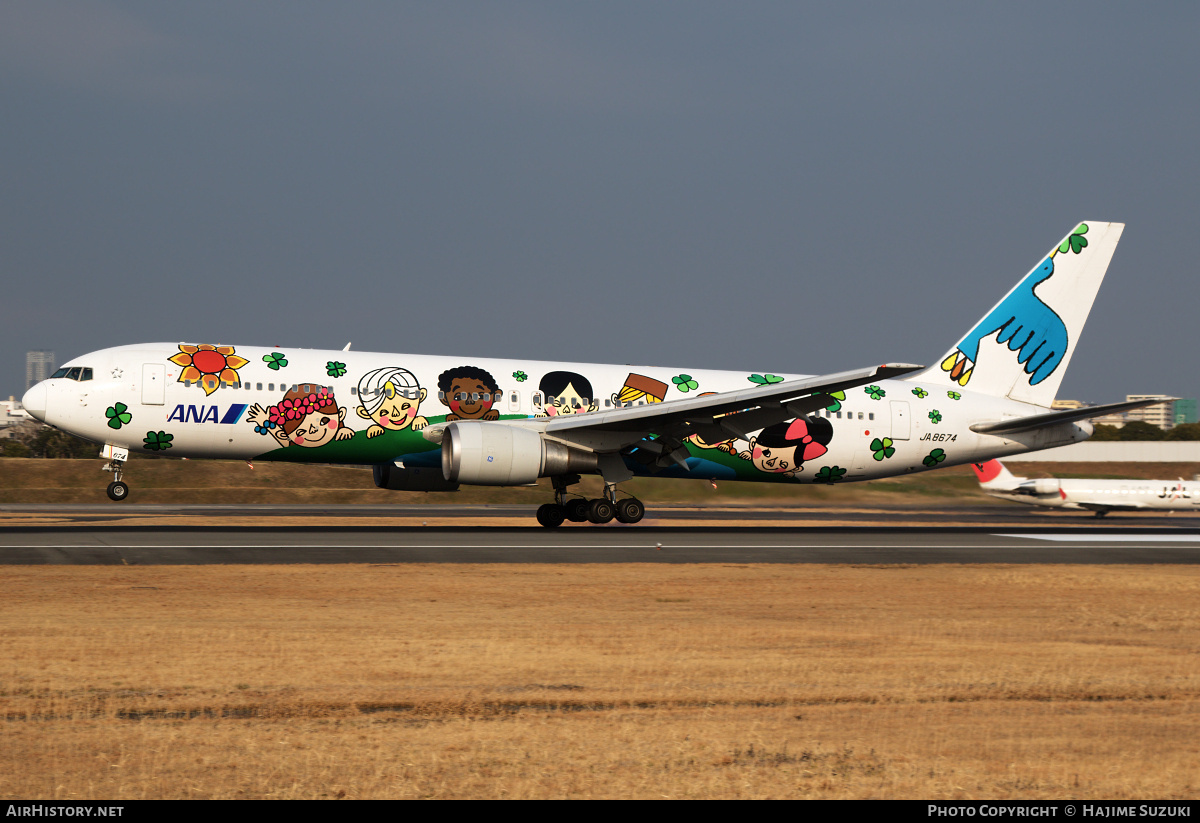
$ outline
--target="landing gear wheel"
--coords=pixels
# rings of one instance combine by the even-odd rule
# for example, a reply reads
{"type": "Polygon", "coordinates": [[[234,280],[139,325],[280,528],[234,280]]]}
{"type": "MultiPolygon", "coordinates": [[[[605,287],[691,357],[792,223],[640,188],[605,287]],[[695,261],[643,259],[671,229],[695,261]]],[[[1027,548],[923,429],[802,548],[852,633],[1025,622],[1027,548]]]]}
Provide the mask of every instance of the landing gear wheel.
{"type": "Polygon", "coordinates": [[[126,499],[129,492],[128,485],[120,481],[114,481],[107,486],[107,494],[110,499],[114,501],[122,501],[126,499]]]}
{"type": "Polygon", "coordinates": [[[566,517],[563,507],[553,503],[547,503],[539,507],[536,516],[538,523],[543,526],[549,528],[555,528],[561,525],[566,517]]]}
{"type": "Polygon", "coordinates": [[[645,512],[644,507],[640,500],[633,498],[625,498],[616,503],[616,511],[615,515],[617,520],[622,523],[631,524],[639,522],[643,517],[645,512]]]}
{"type": "Polygon", "coordinates": [[[565,503],[564,509],[566,519],[572,522],[586,522],[588,519],[589,501],[581,498],[572,498],[565,503]]]}
{"type": "Polygon", "coordinates": [[[598,498],[589,502],[588,508],[587,519],[594,524],[604,524],[609,522],[615,517],[615,508],[609,500],[602,498],[598,498]]]}

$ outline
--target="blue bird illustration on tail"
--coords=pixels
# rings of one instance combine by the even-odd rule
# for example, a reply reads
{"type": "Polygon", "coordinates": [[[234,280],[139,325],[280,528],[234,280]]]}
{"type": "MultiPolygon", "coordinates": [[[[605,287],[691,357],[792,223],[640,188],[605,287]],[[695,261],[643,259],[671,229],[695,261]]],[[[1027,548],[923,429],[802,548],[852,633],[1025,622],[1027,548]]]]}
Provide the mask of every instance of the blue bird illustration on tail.
{"type": "Polygon", "coordinates": [[[964,386],[969,382],[979,354],[980,343],[995,333],[997,343],[1006,344],[1009,350],[1017,353],[1017,361],[1029,376],[1029,385],[1035,386],[1050,376],[1058,368],[1068,350],[1069,340],[1067,328],[1060,316],[1037,295],[1036,288],[1055,274],[1055,254],[1071,252],[1078,254],[1088,245],[1086,224],[1082,224],[1016,287],[960,341],[940,366],[952,380],[964,386]]]}

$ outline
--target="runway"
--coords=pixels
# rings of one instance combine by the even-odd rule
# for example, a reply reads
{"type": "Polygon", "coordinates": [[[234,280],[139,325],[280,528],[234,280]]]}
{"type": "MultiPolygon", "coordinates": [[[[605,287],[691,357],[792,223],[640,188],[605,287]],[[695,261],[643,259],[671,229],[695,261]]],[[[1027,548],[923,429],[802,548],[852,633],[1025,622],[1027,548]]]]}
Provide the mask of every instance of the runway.
{"type": "Polygon", "coordinates": [[[178,564],[643,563],[929,564],[933,563],[1200,564],[1200,517],[1139,516],[1104,519],[989,507],[933,510],[909,506],[848,510],[663,507],[638,526],[571,524],[551,531],[534,525],[527,506],[334,507],[239,506],[0,506],[0,564],[174,565],[178,564]]]}

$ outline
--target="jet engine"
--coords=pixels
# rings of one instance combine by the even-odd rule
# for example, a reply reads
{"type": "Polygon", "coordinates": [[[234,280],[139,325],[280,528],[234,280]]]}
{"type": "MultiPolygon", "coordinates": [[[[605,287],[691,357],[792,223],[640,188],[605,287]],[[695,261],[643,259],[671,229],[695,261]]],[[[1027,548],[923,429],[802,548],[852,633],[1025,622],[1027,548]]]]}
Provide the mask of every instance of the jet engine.
{"type": "Polygon", "coordinates": [[[398,466],[393,463],[373,464],[373,476],[376,487],[402,491],[458,491],[458,484],[447,481],[436,467],[406,467],[398,466]]]}
{"type": "Polygon", "coordinates": [[[536,482],[538,477],[590,472],[597,470],[597,456],[593,453],[570,448],[561,443],[545,440],[540,433],[521,427],[498,423],[475,421],[457,421],[446,427],[442,436],[442,473],[447,482],[480,485],[528,485],[536,482]]]}
{"type": "Polygon", "coordinates": [[[1015,489],[1015,493],[1033,496],[1039,496],[1058,495],[1060,492],[1060,484],[1058,479],[1050,478],[1036,479],[1023,482],[1015,489]]]}

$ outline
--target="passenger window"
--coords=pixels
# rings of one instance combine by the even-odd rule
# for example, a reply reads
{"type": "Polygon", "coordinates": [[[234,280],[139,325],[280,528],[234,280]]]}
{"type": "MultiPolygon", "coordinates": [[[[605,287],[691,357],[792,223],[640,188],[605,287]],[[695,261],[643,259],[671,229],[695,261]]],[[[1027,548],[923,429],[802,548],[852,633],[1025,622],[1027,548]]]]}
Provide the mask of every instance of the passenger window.
{"type": "Polygon", "coordinates": [[[858,419],[860,420],[864,419],[864,413],[860,412],[858,414],[858,419]]]}
{"type": "Polygon", "coordinates": [[[842,419],[842,414],[839,410],[837,413],[836,411],[836,418],[838,419],[842,419]]]}
{"type": "Polygon", "coordinates": [[[532,402],[536,405],[542,405],[542,397],[539,391],[532,394],[532,402]]]}
{"type": "Polygon", "coordinates": [[[270,382],[268,389],[269,391],[274,392],[275,390],[275,384],[271,383],[270,382]]]}
{"type": "Polygon", "coordinates": [[[870,420],[874,420],[874,413],[868,413],[868,419],[870,420]]]}

